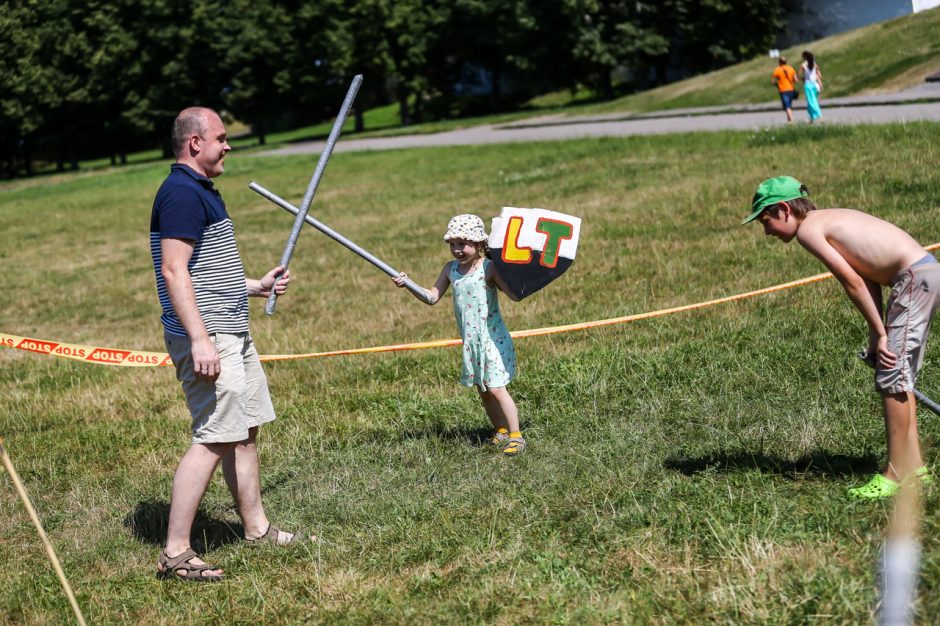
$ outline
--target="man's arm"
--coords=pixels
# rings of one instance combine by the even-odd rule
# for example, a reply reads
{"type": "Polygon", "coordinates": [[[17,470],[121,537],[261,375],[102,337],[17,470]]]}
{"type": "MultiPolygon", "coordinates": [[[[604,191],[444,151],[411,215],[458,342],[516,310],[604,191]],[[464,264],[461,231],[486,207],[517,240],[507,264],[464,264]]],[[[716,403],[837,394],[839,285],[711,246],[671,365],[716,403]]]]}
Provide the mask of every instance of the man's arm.
{"type": "Polygon", "coordinates": [[[802,246],[819,259],[829,269],[845,290],[849,298],[861,313],[869,327],[869,339],[870,349],[875,348],[878,363],[883,369],[895,366],[896,356],[887,349],[887,337],[881,314],[881,296],[880,285],[862,277],[828,241],[823,233],[817,230],[801,228],[797,238],[802,246]]]}
{"type": "Polygon", "coordinates": [[[220,362],[218,354],[211,340],[197,307],[196,300],[188,265],[193,253],[194,241],[186,239],[162,238],[161,249],[162,260],[161,271],[171,303],[177,316],[190,338],[194,368],[197,376],[208,381],[216,380],[220,372],[220,362]]]}

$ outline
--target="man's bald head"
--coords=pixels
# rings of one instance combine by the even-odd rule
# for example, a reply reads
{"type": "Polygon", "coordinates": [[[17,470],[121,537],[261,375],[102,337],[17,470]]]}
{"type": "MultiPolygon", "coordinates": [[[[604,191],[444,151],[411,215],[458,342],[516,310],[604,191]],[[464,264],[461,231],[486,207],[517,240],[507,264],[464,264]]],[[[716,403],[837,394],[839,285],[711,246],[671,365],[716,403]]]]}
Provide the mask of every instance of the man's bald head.
{"type": "Polygon", "coordinates": [[[188,142],[193,135],[205,136],[209,125],[210,117],[219,115],[213,110],[205,107],[189,107],[180,112],[174,122],[171,133],[171,144],[175,157],[180,158],[185,152],[188,142]]]}

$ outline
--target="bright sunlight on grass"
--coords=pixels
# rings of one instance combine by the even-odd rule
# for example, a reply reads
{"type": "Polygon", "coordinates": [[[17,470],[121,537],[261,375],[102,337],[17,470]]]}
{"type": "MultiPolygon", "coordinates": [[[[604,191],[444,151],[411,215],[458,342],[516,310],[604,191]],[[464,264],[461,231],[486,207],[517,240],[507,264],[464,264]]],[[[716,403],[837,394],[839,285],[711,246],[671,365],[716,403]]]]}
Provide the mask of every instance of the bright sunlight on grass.
{"type": "MultiPolygon", "coordinates": [[[[504,459],[480,442],[487,422],[475,393],[458,385],[459,359],[455,348],[270,364],[266,368],[280,419],[261,433],[262,488],[269,515],[279,526],[317,533],[323,542],[297,551],[247,547],[239,541],[240,525],[220,476],[212,483],[194,528],[194,544],[227,569],[228,582],[196,588],[154,579],[174,468],[189,443],[189,417],[172,370],[97,367],[9,349],[0,351],[0,432],[56,547],[89,623],[437,624],[462,623],[798,624],[871,622],[875,598],[875,563],[890,507],[847,502],[844,491],[880,467],[885,437],[870,372],[853,356],[866,340],[865,324],[833,280],[769,296],[623,326],[516,341],[521,373],[512,386],[530,448],[521,458],[504,459]]],[[[559,281],[522,303],[501,302],[512,331],[638,313],[752,290],[822,272],[820,264],[796,246],[764,238],[759,227],[739,227],[758,181],[785,172],[805,181],[819,205],[855,207],[894,221],[926,245],[940,240],[940,125],[911,124],[876,127],[801,127],[753,133],[718,133],[335,154],[311,209],[313,215],[428,286],[449,256],[440,239],[450,216],[467,211],[494,217],[502,206],[545,207],[584,219],[577,262],[559,281]]],[[[1,332],[69,342],[163,351],[148,235],[151,202],[169,164],[161,162],[0,185],[1,332]]],[[[310,228],[303,231],[291,267],[295,282],[270,319],[253,300],[252,331],[262,354],[306,352],[457,337],[449,301],[430,308],[395,288],[386,276],[310,228]]],[[[293,218],[246,188],[252,179],[298,204],[317,157],[267,158],[234,153],[218,182],[234,220],[247,272],[257,278],[279,259],[293,218]]],[[[0,624],[68,623],[70,611],[25,512],[2,473],[0,490],[0,624]]],[[[928,491],[919,613],[925,623],[939,613],[938,490],[928,491]]],[[[935,338],[919,383],[925,392],[940,397],[940,372],[935,338]]],[[[937,463],[940,421],[924,412],[921,433],[928,463],[937,463]]]]}

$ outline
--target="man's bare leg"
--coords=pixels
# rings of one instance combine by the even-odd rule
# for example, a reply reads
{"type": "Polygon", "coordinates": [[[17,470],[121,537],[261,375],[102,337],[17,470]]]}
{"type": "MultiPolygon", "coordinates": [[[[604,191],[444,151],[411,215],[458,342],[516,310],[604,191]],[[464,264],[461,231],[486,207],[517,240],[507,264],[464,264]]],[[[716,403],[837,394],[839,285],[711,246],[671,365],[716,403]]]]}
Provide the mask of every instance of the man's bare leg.
{"type": "MultiPolygon", "coordinates": [[[[193,444],[182,458],[174,476],[165,552],[170,558],[190,549],[190,536],[196,513],[217,465],[233,444],[193,444]]],[[[203,576],[213,576],[222,575],[222,569],[204,571],[203,576]]],[[[190,562],[194,564],[204,564],[202,560],[195,558],[190,562]]]]}
{"type": "MultiPolygon", "coordinates": [[[[254,427],[249,430],[248,438],[234,445],[222,461],[223,472],[227,485],[236,505],[237,510],[243,524],[246,539],[258,539],[269,530],[270,524],[263,507],[260,489],[260,471],[256,443],[258,427],[254,427]]],[[[293,537],[292,533],[281,531],[276,539],[278,543],[288,543],[293,537]]]]}

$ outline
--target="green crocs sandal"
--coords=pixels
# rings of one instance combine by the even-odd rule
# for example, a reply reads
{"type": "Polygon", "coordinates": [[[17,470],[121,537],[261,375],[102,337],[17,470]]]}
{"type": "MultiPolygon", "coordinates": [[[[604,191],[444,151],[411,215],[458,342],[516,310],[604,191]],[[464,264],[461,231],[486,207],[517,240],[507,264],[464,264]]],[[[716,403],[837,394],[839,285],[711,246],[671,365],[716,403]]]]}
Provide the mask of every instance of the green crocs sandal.
{"type": "Polygon", "coordinates": [[[914,471],[914,475],[920,479],[924,485],[931,485],[934,481],[934,477],[932,473],[926,465],[921,467],[914,471]]]}
{"type": "Polygon", "coordinates": [[[876,474],[869,482],[860,487],[848,489],[848,494],[851,499],[865,500],[874,501],[890,497],[896,494],[899,488],[899,484],[881,474],[876,474]]]}

